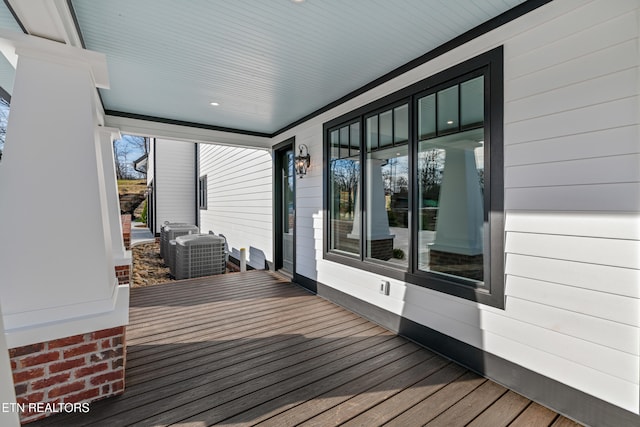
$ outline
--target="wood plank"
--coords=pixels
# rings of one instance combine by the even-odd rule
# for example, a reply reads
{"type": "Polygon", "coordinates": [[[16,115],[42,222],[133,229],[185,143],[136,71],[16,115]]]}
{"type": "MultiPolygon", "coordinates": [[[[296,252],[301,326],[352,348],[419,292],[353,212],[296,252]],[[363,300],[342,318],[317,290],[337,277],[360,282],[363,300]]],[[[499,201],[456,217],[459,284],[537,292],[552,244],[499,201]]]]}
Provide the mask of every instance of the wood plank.
{"type": "MultiPolygon", "coordinates": [[[[321,346],[308,349],[300,353],[293,351],[287,356],[264,360],[259,358],[218,369],[215,365],[209,367],[208,373],[158,386],[152,383],[153,389],[141,394],[136,394],[131,397],[124,396],[120,399],[116,408],[110,408],[105,403],[104,414],[94,405],[91,412],[93,417],[107,416],[117,425],[123,424],[130,420],[142,421],[146,417],[156,416],[159,407],[164,411],[180,408],[180,411],[170,413],[172,417],[181,417],[192,407],[196,413],[211,406],[214,401],[217,406],[243,396],[257,389],[276,384],[289,376],[302,374],[316,367],[328,364],[339,365],[340,359],[359,353],[365,354],[378,346],[390,346],[386,342],[393,339],[392,335],[378,327],[373,327],[353,337],[348,336],[326,342],[321,346]],[[313,363],[306,363],[310,359],[313,363]]],[[[180,419],[172,421],[160,420],[156,422],[174,422],[180,419]]]]}
{"type": "MultiPolygon", "coordinates": [[[[155,370],[168,366],[179,364],[183,368],[202,362],[202,358],[214,355],[218,358],[229,356],[237,357],[237,353],[247,354],[257,349],[266,348],[275,349],[292,345],[307,339],[336,336],[336,334],[345,332],[356,333],[371,326],[369,323],[357,318],[354,319],[341,313],[332,317],[320,325],[315,319],[307,321],[308,325],[300,325],[299,332],[294,329],[296,325],[289,325],[285,327],[281,327],[272,335],[265,333],[239,338],[231,338],[201,346],[190,345],[191,352],[182,351],[167,355],[154,361],[149,361],[146,357],[133,359],[139,363],[131,367],[127,366],[127,372],[136,380],[141,382],[148,376],[153,379],[155,370]]],[[[128,385],[133,384],[128,380],[128,385]]]]}
{"type": "Polygon", "coordinates": [[[551,427],[579,427],[582,425],[580,424],[563,416],[559,416],[551,425],[551,427]]]}
{"type": "Polygon", "coordinates": [[[471,422],[467,427],[498,427],[507,426],[529,405],[530,401],[522,396],[512,391],[508,391],[493,404],[471,422]]]}
{"type": "Polygon", "coordinates": [[[353,390],[353,385],[349,384],[344,393],[340,390],[323,397],[321,402],[313,401],[308,401],[289,411],[264,423],[272,426],[298,424],[304,422],[300,425],[321,427],[329,425],[336,425],[346,422],[412,385],[424,378],[443,368],[449,363],[446,359],[439,357],[433,357],[368,389],[350,392],[347,390],[353,390]],[[320,411],[324,411],[313,417],[309,418],[320,411]]]}
{"type": "Polygon", "coordinates": [[[232,309],[223,311],[217,316],[207,315],[206,311],[200,314],[194,314],[194,318],[182,316],[175,318],[171,329],[167,330],[166,324],[154,325],[146,330],[150,331],[144,335],[138,334],[138,338],[131,340],[132,344],[140,345],[155,342],[159,342],[174,337],[182,337],[182,339],[197,335],[201,330],[210,328],[210,324],[217,324],[218,332],[237,326],[237,323],[246,324],[249,319],[259,322],[281,317],[288,312],[296,312],[300,309],[305,307],[311,310],[326,310],[334,308],[325,302],[305,300],[288,300],[280,299],[253,305],[241,305],[232,309]]]}
{"type": "MultiPolygon", "coordinates": [[[[428,355],[416,346],[404,346],[376,356],[359,364],[343,370],[282,395],[222,421],[218,421],[216,425],[250,426],[256,423],[270,418],[288,409],[296,407],[296,413],[309,417],[304,409],[310,409],[314,411],[318,403],[322,402],[321,395],[342,397],[346,394],[351,395],[356,391],[353,387],[354,382],[359,390],[366,385],[391,375],[389,371],[397,371],[416,364],[433,355],[428,355]],[[301,401],[307,401],[311,404],[303,409],[298,407],[301,401]]],[[[291,425],[293,424],[279,422],[275,425],[291,425]]]]}
{"type": "Polygon", "coordinates": [[[249,369],[255,365],[261,365],[281,360],[327,344],[331,340],[336,340],[349,336],[356,337],[360,334],[366,334],[368,330],[373,329],[371,324],[365,323],[352,328],[347,335],[341,331],[340,337],[333,334],[315,337],[295,337],[269,346],[260,339],[249,342],[253,350],[249,350],[236,346],[225,352],[215,353],[191,360],[187,363],[180,363],[171,359],[164,366],[155,365],[144,375],[137,374],[129,384],[133,385],[147,383],[132,390],[128,397],[165,386],[170,386],[178,382],[208,374],[214,370],[225,370],[226,375],[244,369],[249,369]]]}
{"type": "MultiPolygon", "coordinates": [[[[304,317],[293,317],[291,321],[276,323],[268,323],[259,328],[239,333],[233,331],[226,335],[215,337],[213,331],[207,339],[196,341],[190,341],[190,350],[193,355],[205,354],[230,347],[236,347],[234,341],[273,337],[276,341],[279,335],[288,335],[295,334],[297,326],[306,331],[308,327],[319,326],[315,329],[320,329],[324,326],[329,327],[340,321],[349,323],[350,319],[339,312],[335,313],[329,311],[317,313],[309,313],[304,317]],[[318,316],[328,314],[332,318],[325,321],[325,325],[318,325],[323,318],[318,316]],[[211,338],[217,338],[213,343],[211,338]],[[224,339],[224,343],[218,342],[224,339]]],[[[174,349],[161,347],[158,351],[158,346],[145,346],[146,352],[141,356],[139,352],[135,354],[127,368],[131,368],[131,372],[145,372],[144,366],[162,360],[171,359],[180,362],[191,355],[178,348],[174,349]]]]}
{"type": "MultiPolygon", "coordinates": [[[[195,400],[190,397],[187,402],[181,401],[180,411],[168,412],[147,418],[139,418],[138,410],[134,415],[146,424],[166,424],[179,422],[184,426],[194,423],[201,425],[202,423],[213,424],[249,409],[253,406],[318,380],[339,371],[365,361],[379,353],[383,353],[397,347],[404,345],[405,341],[396,337],[383,336],[371,338],[332,352],[313,364],[298,364],[294,366],[288,366],[277,372],[257,378],[252,381],[247,381],[243,378],[233,378],[234,385],[223,391],[212,394],[206,394],[210,389],[207,384],[203,393],[198,393],[195,400]]],[[[168,404],[175,405],[175,397],[168,404]]],[[[183,396],[177,396],[178,400],[183,396]]]]}
{"type": "Polygon", "coordinates": [[[441,389],[454,380],[463,380],[478,378],[476,375],[455,364],[450,364],[435,373],[420,381],[410,388],[406,389],[354,418],[343,424],[346,426],[364,426],[381,425],[414,406],[429,396],[441,389]]]}
{"type": "Polygon", "coordinates": [[[425,425],[432,427],[445,427],[457,425],[466,425],[478,415],[508,391],[505,388],[491,381],[487,381],[467,395],[462,399],[425,425]]]}
{"type": "MultiPolygon", "coordinates": [[[[382,328],[282,280],[268,272],[253,272],[242,279],[227,277],[206,278],[161,288],[157,294],[142,288],[143,292],[131,291],[138,306],[132,305],[131,311],[141,314],[129,327],[136,333],[138,344],[130,344],[127,371],[127,388],[124,395],[92,403],[90,414],[60,414],[34,423],[33,427],[56,426],[170,425],[264,425],[379,425],[389,422],[396,425],[421,425],[430,420],[435,424],[454,425],[471,421],[473,426],[519,424],[543,419],[547,412],[555,418],[556,414],[542,407],[530,405],[523,411],[529,401],[382,328]],[[250,286],[254,277],[258,286],[250,286]]],[[[559,426],[570,421],[558,416],[559,426]]]]}
{"type": "Polygon", "coordinates": [[[528,406],[508,427],[519,427],[542,426],[549,426],[559,415],[544,406],[534,402],[531,402],[528,406]]]}
{"type": "Polygon", "coordinates": [[[384,425],[402,427],[412,425],[422,425],[439,415],[458,402],[474,390],[488,381],[472,372],[468,372],[457,381],[448,384],[387,423],[384,425]]]}

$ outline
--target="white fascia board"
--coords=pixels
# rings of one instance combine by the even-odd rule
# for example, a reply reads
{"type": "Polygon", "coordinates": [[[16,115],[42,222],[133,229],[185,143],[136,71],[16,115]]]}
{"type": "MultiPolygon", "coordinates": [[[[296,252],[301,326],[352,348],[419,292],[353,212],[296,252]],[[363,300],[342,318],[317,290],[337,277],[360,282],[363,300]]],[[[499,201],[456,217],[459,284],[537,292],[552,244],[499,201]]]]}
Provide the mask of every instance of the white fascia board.
{"type": "Polygon", "coordinates": [[[270,151],[271,147],[271,138],[237,133],[198,128],[174,124],[171,124],[125,117],[105,115],[105,125],[118,128],[123,132],[134,135],[148,136],[165,139],[232,146],[246,148],[260,149],[270,151]]]}

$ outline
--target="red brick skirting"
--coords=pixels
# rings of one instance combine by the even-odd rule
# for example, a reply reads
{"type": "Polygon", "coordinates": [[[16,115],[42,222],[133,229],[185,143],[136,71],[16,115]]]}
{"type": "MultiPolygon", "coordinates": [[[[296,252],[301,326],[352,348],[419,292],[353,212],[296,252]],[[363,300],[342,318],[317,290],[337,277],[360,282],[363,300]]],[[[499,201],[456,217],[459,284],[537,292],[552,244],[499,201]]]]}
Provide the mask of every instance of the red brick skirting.
{"type": "Polygon", "coordinates": [[[130,283],[131,275],[131,266],[129,265],[116,265],[115,267],[115,271],[119,286],[120,285],[128,284],[130,283]]]}
{"type": "Polygon", "coordinates": [[[123,393],[125,384],[124,377],[126,356],[125,341],[125,326],[113,328],[10,349],[9,351],[18,406],[24,405],[24,412],[19,413],[22,424],[46,417],[52,414],[41,410],[31,411],[28,408],[36,408],[35,404],[42,409],[47,404],[57,405],[61,403],[86,403],[123,393]]]}
{"type": "Polygon", "coordinates": [[[123,238],[124,248],[129,251],[131,242],[131,216],[132,215],[128,214],[121,215],[121,219],[123,238]]]}

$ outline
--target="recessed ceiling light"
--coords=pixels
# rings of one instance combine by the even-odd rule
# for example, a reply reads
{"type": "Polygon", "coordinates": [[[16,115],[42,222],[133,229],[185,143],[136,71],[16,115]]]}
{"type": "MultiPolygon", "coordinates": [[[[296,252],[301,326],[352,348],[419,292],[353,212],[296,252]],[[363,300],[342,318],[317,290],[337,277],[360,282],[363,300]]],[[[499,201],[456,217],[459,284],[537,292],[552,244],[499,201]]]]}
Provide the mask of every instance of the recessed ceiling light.
{"type": "Polygon", "coordinates": [[[302,3],[306,0],[290,0],[294,3],[302,3]]]}
{"type": "Polygon", "coordinates": [[[219,106],[219,103],[217,102],[211,102],[210,105],[213,106],[219,106]]]}
{"type": "Polygon", "coordinates": [[[447,122],[448,125],[452,125],[454,122],[450,120],[448,121],[447,122]]]}

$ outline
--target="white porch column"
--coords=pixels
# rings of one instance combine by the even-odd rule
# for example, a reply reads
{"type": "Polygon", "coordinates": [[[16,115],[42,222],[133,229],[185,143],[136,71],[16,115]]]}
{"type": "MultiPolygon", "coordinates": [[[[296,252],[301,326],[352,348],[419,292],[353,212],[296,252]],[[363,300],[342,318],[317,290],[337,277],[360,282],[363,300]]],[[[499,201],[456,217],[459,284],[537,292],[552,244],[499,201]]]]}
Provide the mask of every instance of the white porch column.
{"type": "Polygon", "coordinates": [[[482,229],[483,225],[483,200],[481,191],[478,181],[478,175],[475,158],[474,148],[481,145],[473,141],[457,141],[458,148],[446,147],[446,154],[445,167],[443,172],[437,221],[435,242],[429,249],[464,255],[478,255],[483,253],[482,229]]]}
{"type": "Polygon", "coordinates": [[[105,55],[30,36],[3,31],[0,35],[0,47],[11,62],[17,65],[4,153],[0,169],[0,239],[0,294],[6,337],[10,348],[128,324],[128,286],[118,286],[115,278],[110,221],[100,145],[96,129],[100,115],[96,110],[96,87],[108,87],[105,55]]]}
{"type": "Polygon", "coordinates": [[[99,136],[104,180],[106,191],[108,213],[108,217],[110,225],[110,233],[112,245],[112,250],[115,266],[131,266],[132,260],[132,254],[130,250],[126,250],[123,240],[121,219],[120,218],[120,208],[115,167],[113,147],[113,141],[120,139],[121,137],[119,129],[106,127],[98,127],[98,132],[99,136]]]}
{"type": "MultiPolygon", "coordinates": [[[[11,405],[12,403],[16,403],[16,398],[12,374],[12,370],[10,364],[8,348],[4,334],[0,334],[0,404],[11,405]]],[[[16,427],[20,426],[19,415],[19,411],[13,409],[12,411],[10,406],[8,411],[0,410],[0,425],[10,427],[16,427]]],[[[0,307],[0,331],[4,330],[2,318],[2,311],[0,307]]]]}
{"type": "MultiPolygon", "coordinates": [[[[384,187],[384,183],[382,175],[382,168],[385,163],[383,160],[375,159],[366,159],[367,184],[369,188],[367,203],[367,219],[366,230],[368,234],[366,237],[370,241],[388,239],[393,239],[395,235],[390,234],[384,187]]],[[[360,205],[362,185],[358,185],[356,194],[354,224],[351,232],[347,237],[356,239],[360,239],[360,205]]]]}

